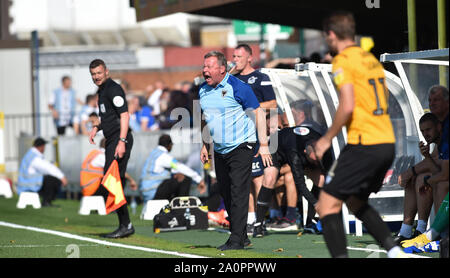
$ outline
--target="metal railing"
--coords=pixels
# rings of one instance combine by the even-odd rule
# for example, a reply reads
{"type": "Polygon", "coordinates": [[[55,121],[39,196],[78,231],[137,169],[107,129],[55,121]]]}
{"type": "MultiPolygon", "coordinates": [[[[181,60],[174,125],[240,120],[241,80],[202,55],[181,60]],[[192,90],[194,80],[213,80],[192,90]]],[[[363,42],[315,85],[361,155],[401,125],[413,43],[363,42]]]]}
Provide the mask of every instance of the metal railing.
{"type": "Polygon", "coordinates": [[[16,161],[19,157],[18,138],[24,136],[40,136],[45,138],[49,138],[56,135],[56,131],[51,113],[42,113],[38,114],[4,114],[4,135],[5,157],[5,161],[16,161]],[[40,134],[37,134],[35,130],[35,124],[36,120],[39,120],[40,126],[40,134]]]}

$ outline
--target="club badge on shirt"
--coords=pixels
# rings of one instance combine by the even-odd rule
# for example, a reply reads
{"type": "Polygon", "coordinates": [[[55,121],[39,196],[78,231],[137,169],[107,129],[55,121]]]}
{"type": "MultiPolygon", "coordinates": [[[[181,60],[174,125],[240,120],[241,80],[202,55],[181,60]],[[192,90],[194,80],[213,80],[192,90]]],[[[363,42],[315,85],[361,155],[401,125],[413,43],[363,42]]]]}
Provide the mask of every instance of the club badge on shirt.
{"type": "Polygon", "coordinates": [[[249,84],[254,84],[256,82],[257,78],[256,76],[253,76],[249,78],[247,82],[249,84]]]}

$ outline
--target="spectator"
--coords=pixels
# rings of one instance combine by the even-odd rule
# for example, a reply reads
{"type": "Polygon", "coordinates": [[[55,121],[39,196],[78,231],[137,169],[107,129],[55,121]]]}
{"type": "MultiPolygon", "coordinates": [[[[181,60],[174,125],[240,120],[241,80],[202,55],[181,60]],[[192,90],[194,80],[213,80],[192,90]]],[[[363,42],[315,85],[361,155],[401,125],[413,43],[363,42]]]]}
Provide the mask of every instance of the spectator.
{"type": "MultiPolygon", "coordinates": [[[[89,116],[88,121],[90,126],[92,126],[92,127],[100,125],[100,120],[99,116],[96,112],[92,112],[89,116]]],[[[103,136],[103,131],[101,130],[97,132],[97,135],[103,136]]]]}
{"type": "Polygon", "coordinates": [[[76,104],[76,95],[75,91],[71,88],[72,84],[71,78],[68,76],[64,76],[62,79],[62,87],[54,90],[50,97],[48,106],[52,114],[54,120],[58,135],[64,135],[67,127],[72,125],[73,118],[75,114],[76,104]]]}
{"type": "Polygon", "coordinates": [[[152,110],[149,106],[145,105],[146,106],[140,107],[137,115],[138,119],[138,123],[140,124],[141,130],[142,131],[151,131],[156,130],[158,129],[158,125],[155,120],[154,116],[152,114],[152,110]]]}
{"type": "Polygon", "coordinates": [[[57,167],[44,159],[45,146],[48,142],[39,137],[34,140],[32,149],[31,147],[21,161],[19,169],[19,176],[17,186],[17,193],[19,194],[23,192],[37,192],[43,197],[43,206],[53,206],[51,203],[55,198],[59,190],[61,185],[66,186],[68,182],[63,172],[57,167]]]}
{"type": "MultiPolygon", "coordinates": [[[[89,152],[82,163],[80,174],[80,185],[82,188],[82,196],[91,196],[95,194],[100,186],[102,180],[104,175],[105,153],[105,144],[106,140],[104,137],[100,142],[100,149],[95,149],[89,152]]],[[[132,190],[137,190],[137,185],[133,178],[126,172],[125,177],[129,183],[132,190]]]]}
{"type": "Polygon", "coordinates": [[[88,135],[92,127],[89,122],[89,115],[93,112],[98,112],[97,101],[97,95],[95,94],[88,94],[86,98],[86,101],[84,106],[83,104],[81,111],[74,117],[73,124],[74,129],[77,135],[78,134],[88,135]]]}
{"type": "MultiPolygon", "coordinates": [[[[410,239],[425,231],[429,215],[433,201],[433,193],[430,191],[423,192],[423,194],[419,194],[419,190],[423,185],[423,178],[431,174],[431,170],[429,163],[431,159],[425,159],[404,172],[398,177],[398,183],[405,188],[404,209],[404,219],[398,235],[396,236],[395,241],[398,245],[401,241],[410,239]],[[418,224],[414,235],[412,231],[413,223],[416,213],[418,213],[418,224]]],[[[448,142],[448,89],[442,86],[437,85],[430,87],[429,94],[429,106],[430,110],[442,124],[440,138],[441,143],[448,142]]],[[[422,155],[429,157],[429,146],[422,145],[421,148],[422,155]]],[[[431,156],[434,161],[437,157],[438,153],[434,151],[431,156]]],[[[440,205],[435,203],[435,208],[440,205]]],[[[432,142],[437,139],[431,138],[432,142]]],[[[447,145],[447,154],[448,152],[448,143],[447,145]]],[[[442,146],[445,150],[445,145],[442,146]]]]}
{"type": "Polygon", "coordinates": [[[162,93],[165,86],[163,81],[159,80],[155,83],[156,88],[157,89],[153,91],[148,98],[148,102],[147,103],[152,109],[152,115],[154,116],[158,116],[160,113],[160,98],[162,93]]]}
{"type": "Polygon", "coordinates": [[[130,87],[130,83],[129,82],[125,80],[121,80],[120,85],[125,93],[127,95],[131,93],[130,87]]]}
{"type": "Polygon", "coordinates": [[[130,120],[129,125],[132,131],[133,130],[135,132],[139,132],[141,129],[140,124],[139,124],[137,115],[140,108],[139,105],[139,99],[135,96],[129,96],[127,97],[128,107],[128,111],[130,116],[130,120]]]}
{"type": "Polygon", "coordinates": [[[148,102],[148,100],[151,95],[155,89],[154,85],[153,84],[149,84],[144,90],[144,93],[145,101],[148,102]]]}
{"type": "Polygon", "coordinates": [[[143,107],[140,106],[140,101],[138,96],[131,95],[128,99],[128,108],[130,116],[130,128],[136,132],[141,131],[156,130],[159,126],[155,123],[155,119],[152,115],[152,112],[150,107],[146,105],[143,107]]]}
{"type": "Polygon", "coordinates": [[[170,200],[175,197],[182,196],[188,196],[190,191],[192,180],[199,185],[196,187],[201,195],[207,190],[205,184],[202,178],[193,170],[184,164],[179,162],[169,154],[173,146],[171,137],[165,134],[160,136],[157,147],[151,151],[145,163],[141,173],[141,181],[139,187],[144,197],[144,201],[160,199],[166,199],[170,200]]]}
{"type": "Polygon", "coordinates": [[[190,115],[192,116],[192,108],[193,104],[192,103],[193,99],[193,95],[191,90],[193,86],[192,87],[192,83],[187,81],[183,81],[181,85],[181,89],[178,93],[171,95],[171,103],[173,104],[173,108],[179,107],[183,107],[187,109],[188,110],[190,115]]]}
{"type": "Polygon", "coordinates": [[[171,91],[168,89],[170,88],[164,88],[160,98],[160,116],[162,115],[166,115],[166,113],[169,107],[171,100],[171,91]]]}
{"type": "Polygon", "coordinates": [[[170,116],[173,110],[179,108],[187,109],[189,115],[189,119],[191,122],[192,118],[193,96],[191,92],[192,84],[187,81],[182,81],[179,88],[174,90],[170,94],[170,100],[167,109],[165,113],[166,127],[167,128],[171,127],[181,119],[170,119],[170,116]]]}
{"type": "Polygon", "coordinates": [[[449,123],[449,93],[447,88],[439,85],[434,85],[429,90],[429,106],[431,113],[435,114],[438,119],[442,124],[443,141],[448,141],[449,123]]]}

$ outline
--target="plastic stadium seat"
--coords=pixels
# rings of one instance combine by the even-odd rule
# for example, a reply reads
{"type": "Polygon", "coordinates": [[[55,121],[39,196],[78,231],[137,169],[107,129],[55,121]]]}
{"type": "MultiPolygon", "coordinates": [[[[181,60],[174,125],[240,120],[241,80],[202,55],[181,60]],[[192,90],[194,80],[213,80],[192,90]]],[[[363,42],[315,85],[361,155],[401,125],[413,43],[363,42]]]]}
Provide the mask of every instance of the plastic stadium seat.
{"type": "Polygon", "coordinates": [[[154,216],[159,213],[161,209],[165,206],[169,204],[169,200],[150,200],[148,201],[147,201],[143,208],[141,213],[140,218],[144,220],[153,220],[154,216]]]}
{"type": "Polygon", "coordinates": [[[22,209],[26,208],[26,206],[30,205],[35,209],[37,209],[41,208],[41,204],[39,196],[39,194],[34,192],[23,192],[19,195],[19,199],[18,202],[16,206],[18,209],[22,209]]]}
{"type": "Polygon", "coordinates": [[[83,196],[81,200],[80,205],[79,214],[82,215],[89,215],[92,210],[96,210],[97,211],[99,215],[106,215],[106,210],[104,198],[101,196],[83,196]]]}

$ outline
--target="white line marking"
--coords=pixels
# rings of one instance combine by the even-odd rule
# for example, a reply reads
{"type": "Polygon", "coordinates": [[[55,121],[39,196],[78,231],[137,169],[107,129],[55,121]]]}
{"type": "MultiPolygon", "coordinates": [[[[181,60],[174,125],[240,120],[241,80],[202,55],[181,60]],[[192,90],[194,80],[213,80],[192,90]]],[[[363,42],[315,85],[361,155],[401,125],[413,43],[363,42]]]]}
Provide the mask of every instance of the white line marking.
{"type": "Polygon", "coordinates": [[[137,250],[152,253],[158,253],[177,256],[191,258],[207,258],[202,256],[190,254],[182,253],[171,251],[160,250],[156,249],[117,243],[101,240],[85,237],[68,233],[45,229],[28,226],[19,225],[17,224],[0,221],[0,226],[3,226],[12,228],[21,229],[50,234],[71,239],[90,242],[102,245],[137,250]]]}
{"type": "MultiPolygon", "coordinates": [[[[382,249],[375,249],[363,248],[351,247],[347,247],[347,249],[352,250],[359,251],[372,252],[387,253],[387,251],[382,249]]],[[[417,255],[415,254],[408,254],[408,256],[415,258],[429,258],[431,257],[417,255]]]]}
{"type": "MultiPolygon", "coordinates": [[[[17,245],[13,243],[11,244],[13,245],[0,245],[0,248],[38,248],[57,247],[67,247],[67,244],[63,245],[64,244],[48,245],[17,245]]],[[[97,244],[77,244],[77,246],[82,247],[88,247],[100,246],[97,244]]]]}

